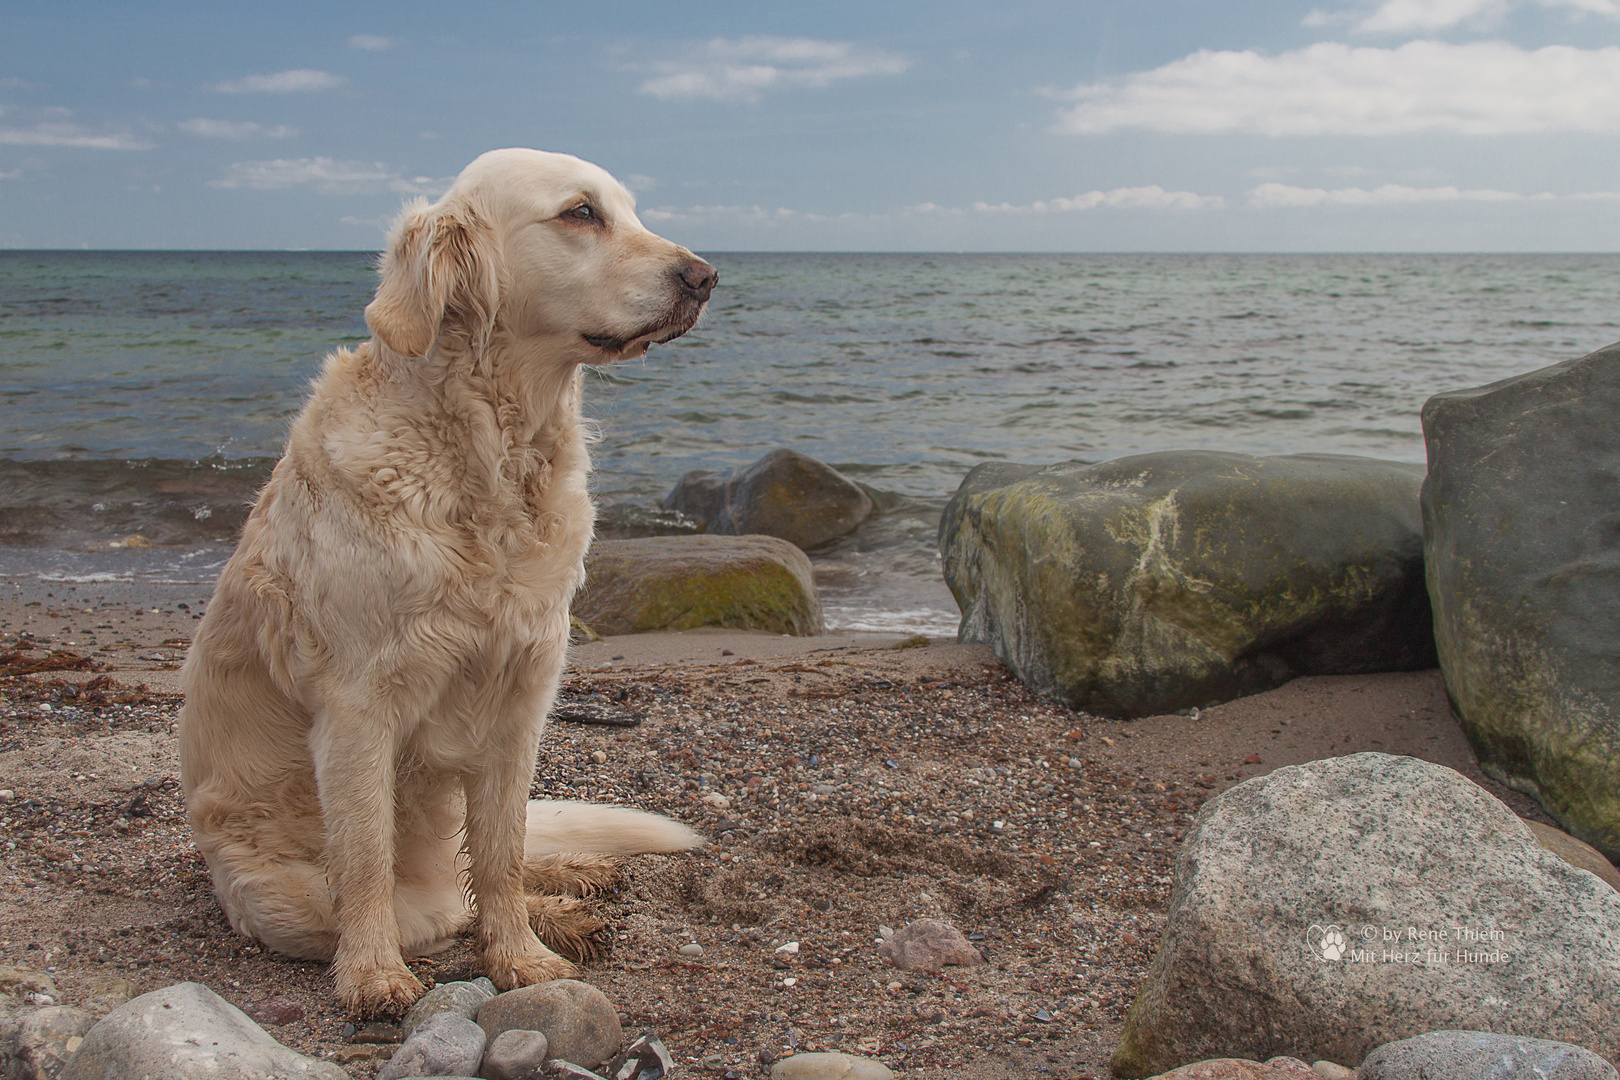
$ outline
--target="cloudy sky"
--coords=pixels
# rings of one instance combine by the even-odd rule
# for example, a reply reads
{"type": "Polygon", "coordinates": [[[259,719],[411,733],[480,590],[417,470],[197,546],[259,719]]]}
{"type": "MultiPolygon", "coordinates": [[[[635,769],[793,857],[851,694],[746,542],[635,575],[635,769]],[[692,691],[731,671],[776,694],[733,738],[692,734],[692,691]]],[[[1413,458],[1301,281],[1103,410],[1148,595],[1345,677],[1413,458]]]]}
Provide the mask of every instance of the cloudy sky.
{"type": "Polygon", "coordinates": [[[48,3],[2,1],[0,48],[0,247],[373,249],[403,198],[436,194],[479,151],[513,144],[568,151],[601,163],[633,187],[648,225],[699,250],[1454,250],[1615,251],[1620,239],[1620,0],[1320,0],[1319,4],[1246,0],[963,0],[684,4],[605,0],[589,3],[48,3]]]}

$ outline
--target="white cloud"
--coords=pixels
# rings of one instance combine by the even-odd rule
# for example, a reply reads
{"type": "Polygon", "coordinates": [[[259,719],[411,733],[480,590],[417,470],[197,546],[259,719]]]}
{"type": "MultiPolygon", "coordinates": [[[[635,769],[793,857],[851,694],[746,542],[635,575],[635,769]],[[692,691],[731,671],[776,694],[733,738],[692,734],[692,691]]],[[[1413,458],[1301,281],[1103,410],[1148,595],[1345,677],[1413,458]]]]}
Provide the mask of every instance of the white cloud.
{"type": "Polygon", "coordinates": [[[1079,103],[1061,115],[1058,129],[1083,135],[1135,129],[1174,133],[1248,133],[1268,135],[1385,135],[1441,131],[1486,135],[1543,132],[1620,132],[1620,47],[1586,50],[1556,45],[1529,52],[1506,42],[1456,44],[1417,40],[1394,49],[1356,48],[1337,43],[1322,43],[1271,57],[1254,51],[1201,51],[1157,69],[1118,80],[1081,85],[1067,95],[1079,103]]]}
{"type": "Polygon", "coordinates": [[[365,51],[385,51],[392,48],[397,44],[397,40],[389,37],[367,34],[357,34],[348,38],[347,42],[351,47],[365,51]]]}
{"type": "Polygon", "coordinates": [[[909,65],[905,57],[844,42],[763,36],[753,36],[734,39],[714,38],[685,59],[652,63],[656,75],[640,84],[640,91],[665,99],[757,100],[764,91],[797,88],[822,88],[841,80],[903,73],[909,65]]]}
{"type": "Polygon", "coordinates": [[[812,214],[803,214],[781,206],[771,211],[756,204],[747,206],[739,205],[699,205],[684,207],[653,208],[639,211],[639,216],[646,220],[657,222],[680,221],[696,219],[718,219],[730,222],[746,222],[756,224],[798,218],[817,221],[832,220],[827,216],[812,214]]]}
{"type": "Polygon", "coordinates": [[[335,89],[346,82],[343,78],[321,71],[309,69],[295,69],[268,75],[251,75],[240,79],[213,84],[209,89],[225,93],[281,93],[317,92],[335,89]]]}
{"type": "Polygon", "coordinates": [[[1100,208],[1122,209],[1175,210],[1215,209],[1225,205],[1221,196],[1204,196],[1188,191],[1169,191],[1157,185],[1140,187],[1118,188],[1107,191],[1093,190],[1068,198],[1059,198],[1025,205],[976,203],[974,209],[980,212],[1029,212],[1038,213],[1084,211],[1100,208]]]}
{"type": "Polygon", "coordinates": [[[1260,185],[1248,193],[1250,203],[1260,208],[1309,207],[1328,205],[1359,206],[1454,202],[1512,202],[1553,200],[1557,196],[1547,193],[1530,196],[1494,189],[1460,189],[1452,185],[1421,188],[1390,184],[1371,189],[1356,188],[1329,189],[1297,187],[1274,182],[1260,185]]]}
{"type": "Polygon", "coordinates": [[[183,131],[194,136],[206,138],[245,139],[257,136],[268,138],[284,138],[297,136],[297,129],[286,125],[265,126],[253,121],[231,121],[202,118],[195,118],[180,122],[177,126],[183,131]]]}
{"type": "MultiPolygon", "coordinates": [[[[1358,29],[1367,32],[1422,32],[1443,29],[1466,23],[1489,23],[1499,19],[1512,7],[1523,6],[1525,0],[1384,0],[1371,15],[1359,23],[1358,29]]],[[[1620,4],[1613,0],[1537,0],[1540,6],[1568,8],[1580,13],[1620,16],[1620,4]]],[[[1317,12],[1306,19],[1306,25],[1313,25],[1310,20],[1317,12]]]]}
{"type": "Polygon", "coordinates": [[[447,190],[452,178],[435,179],[423,176],[408,177],[382,163],[342,162],[326,157],[241,162],[230,165],[225,177],[209,182],[214,187],[268,190],[307,186],[326,194],[357,194],[383,192],[435,195],[447,190]]]}
{"type": "Polygon", "coordinates": [[[92,132],[77,124],[61,122],[38,123],[29,127],[0,127],[0,144],[11,145],[46,146],[112,150],[146,150],[152,148],[152,143],[127,132],[99,133],[92,132]]]}
{"type": "Polygon", "coordinates": [[[1367,32],[1392,32],[1429,31],[1453,26],[1466,21],[1498,18],[1509,6],[1502,0],[1386,0],[1371,15],[1360,23],[1358,29],[1367,32]]]}

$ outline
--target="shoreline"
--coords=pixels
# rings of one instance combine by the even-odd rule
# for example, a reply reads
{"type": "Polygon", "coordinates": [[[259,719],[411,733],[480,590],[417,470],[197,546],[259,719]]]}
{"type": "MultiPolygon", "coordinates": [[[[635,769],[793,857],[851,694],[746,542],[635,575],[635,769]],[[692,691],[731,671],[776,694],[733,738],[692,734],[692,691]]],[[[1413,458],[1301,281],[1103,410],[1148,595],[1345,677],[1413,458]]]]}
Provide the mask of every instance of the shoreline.
{"type": "MultiPolygon", "coordinates": [[[[712,841],[700,853],[628,859],[617,894],[603,905],[608,951],[583,972],[620,1007],[628,1030],[653,1029],[687,1068],[757,1076],[761,1058],[809,1048],[869,1053],[908,1077],[946,1078],[1101,1077],[1165,921],[1173,859],[1200,804],[1235,783],[1288,764],[1368,750],[1410,754],[1458,769],[1529,819],[1548,821],[1531,800],[1483,777],[1451,712],[1438,671],[1309,678],[1188,716],[1112,721],[1074,713],[1032,695],[982,646],[938,642],[900,649],[901,635],[829,635],[807,638],[702,630],[609,638],[572,648],[561,700],[629,714],[631,728],[553,721],[543,744],[533,795],[630,803],[685,819],[712,841]],[[898,972],[876,955],[877,926],[942,916],[974,936],[988,963],[934,975],[898,972]],[[694,960],[676,950],[692,941],[704,949],[694,960]],[[774,950],[791,939],[801,951],[785,958],[774,950]]],[[[347,1041],[321,965],[268,956],[227,929],[185,826],[174,737],[179,661],[198,614],[194,600],[145,594],[121,604],[96,601],[95,584],[40,586],[38,599],[14,585],[0,601],[0,653],[24,644],[75,651],[107,667],[0,679],[0,771],[13,798],[0,808],[0,838],[9,843],[0,911],[0,964],[52,968],[71,1005],[113,976],[139,993],[193,977],[249,1011],[271,999],[292,1001],[302,1018],[266,1030],[297,1050],[337,1057],[356,1078],[375,1074],[377,1050],[347,1041]],[[99,703],[80,686],[105,675],[114,681],[99,703]]],[[[468,941],[410,965],[424,981],[472,977],[477,961],[468,941]]]]}

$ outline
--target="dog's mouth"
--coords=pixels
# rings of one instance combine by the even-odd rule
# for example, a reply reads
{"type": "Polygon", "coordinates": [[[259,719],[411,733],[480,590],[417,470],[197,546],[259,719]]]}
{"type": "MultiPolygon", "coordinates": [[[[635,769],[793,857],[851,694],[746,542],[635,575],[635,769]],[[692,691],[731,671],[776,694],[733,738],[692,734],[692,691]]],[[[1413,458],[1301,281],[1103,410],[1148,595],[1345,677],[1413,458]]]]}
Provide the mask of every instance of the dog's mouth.
{"type": "Polygon", "coordinates": [[[627,337],[614,337],[608,334],[580,334],[591,347],[609,353],[609,360],[645,355],[648,345],[663,345],[667,342],[672,342],[696,325],[698,320],[696,312],[689,317],[681,317],[675,321],[660,322],[627,337]]]}
{"type": "Polygon", "coordinates": [[[644,355],[648,347],[655,344],[664,344],[685,334],[695,325],[703,308],[703,304],[698,304],[627,336],[618,336],[606,334],[581,334],[583,340],[594,348],[609,355],[605,358],[611,360],[644,355]]]}

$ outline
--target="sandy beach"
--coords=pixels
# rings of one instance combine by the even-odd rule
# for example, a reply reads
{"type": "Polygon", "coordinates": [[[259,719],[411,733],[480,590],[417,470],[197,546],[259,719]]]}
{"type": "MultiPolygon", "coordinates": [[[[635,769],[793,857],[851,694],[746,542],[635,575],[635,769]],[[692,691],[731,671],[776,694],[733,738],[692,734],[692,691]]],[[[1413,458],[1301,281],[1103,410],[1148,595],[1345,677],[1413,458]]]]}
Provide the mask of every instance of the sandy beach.
{"type": "MultiPolygon", "coordinates": [[[[630,859],[617,890],[602,902],[601,948],[584,973],[620,1007],[628,1031],[656,1031],[693,1075],[761,1076],[761,1064],[796,1050],[839,1048],[876,1057],[918,1078],[1101,1077],[1164,922],[1175,852],[1201,802],[1238,781],[1288,764],[1369,750],[1416,756],[1461,770],[1527,818],[1548,820],[1530,800],[1483,777],[1450,710],[1438,671],[1308,679],[1199,713],[1116,722],[1074,713],[1032,696],[984,647],[866,635],[787,638],[720,630],[613,638],[574,647],[558,715],[544,742],[533,794],[630,803],[681,817],[712,840],[699,854],[630,859]],[[930,975],[898,972],[876,953],[881,930],[924,915],[947,918],[971,937],[986,963],[930,975]]],[[[110,593],[105,586],[10,582],[0,606],[0,843],[0,963],[51,970],[70,1004],[91,999],[121,978],[137,993],[196,978],[256,1016],[286,1045],[339,1059],[355,1077],[371,1077],[391,1047],[364,1041],[329,999],[324,966],[271,956],[227,928],[185,827],[173,733],[179,665],[205,596],[110,593]]],[[[425,983],[476,976],[475,954],[466,943],[411,965],[425,983]]]]}

